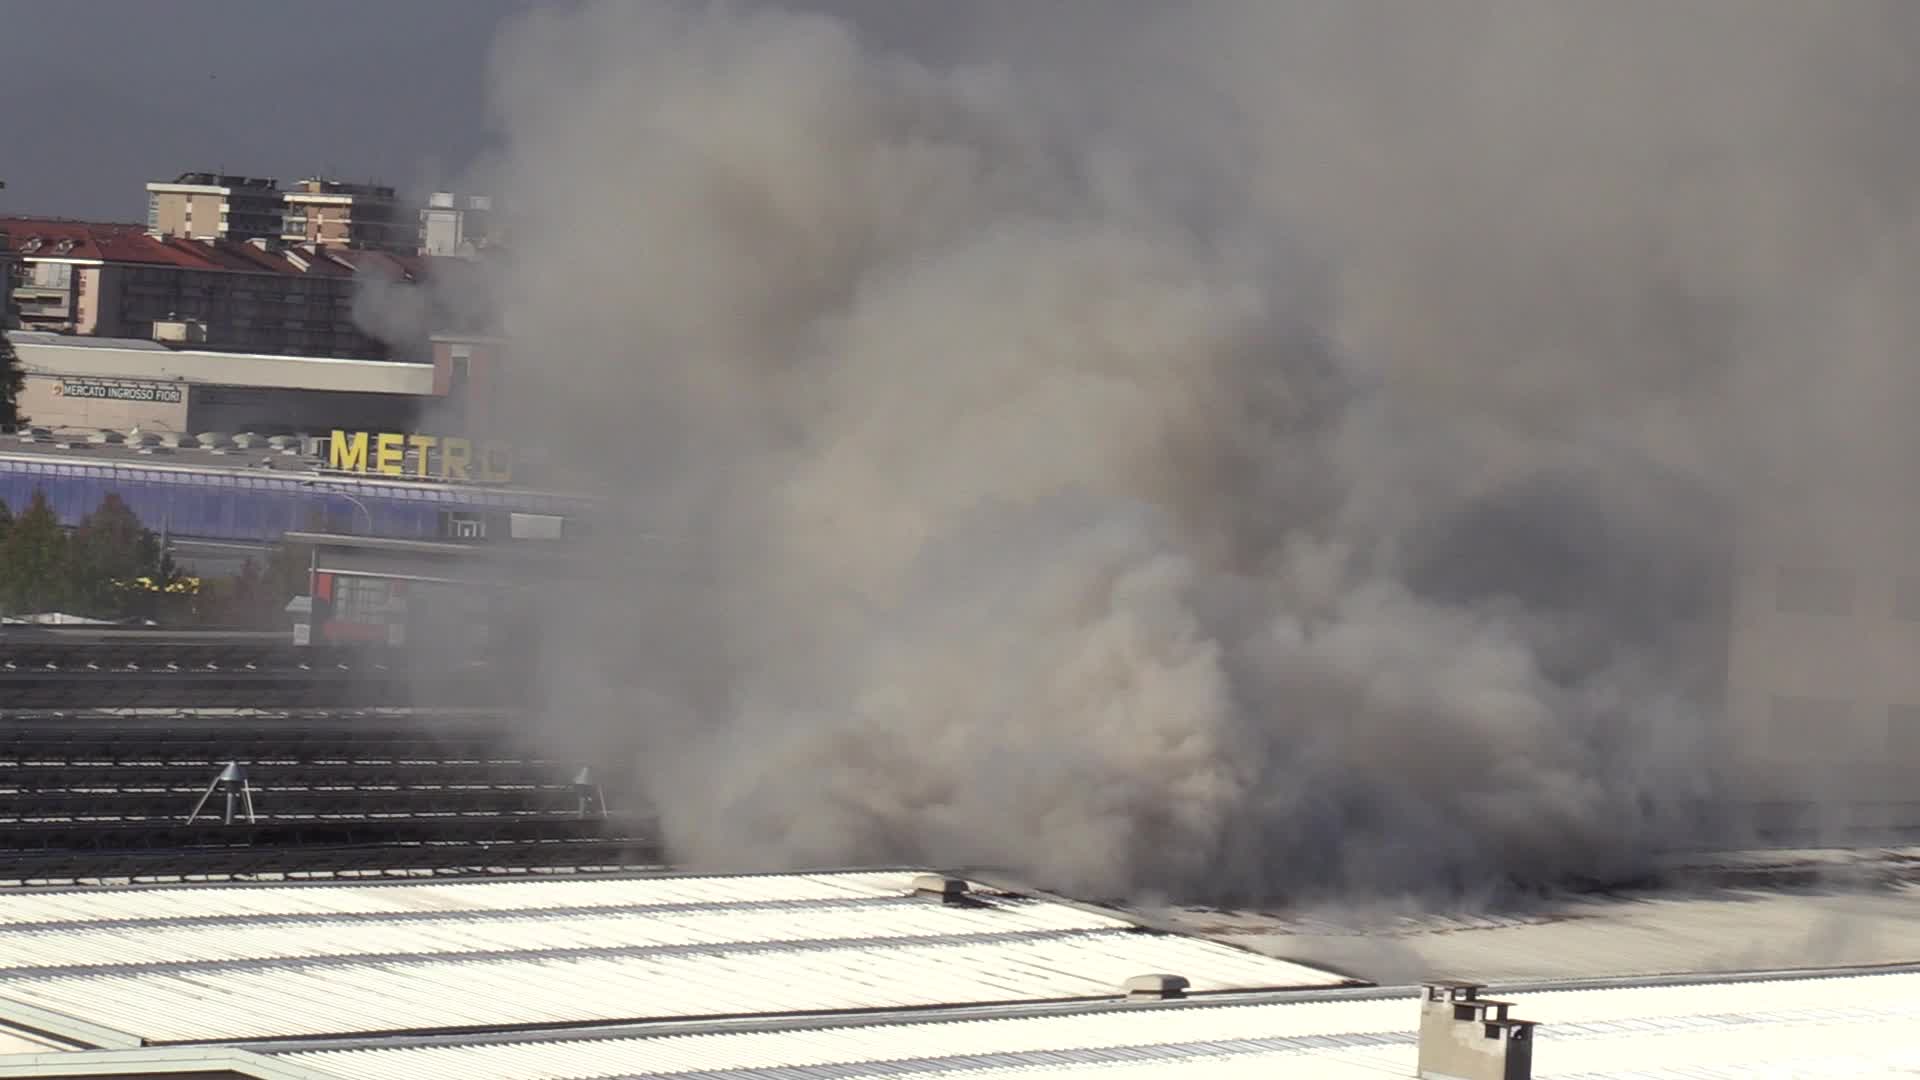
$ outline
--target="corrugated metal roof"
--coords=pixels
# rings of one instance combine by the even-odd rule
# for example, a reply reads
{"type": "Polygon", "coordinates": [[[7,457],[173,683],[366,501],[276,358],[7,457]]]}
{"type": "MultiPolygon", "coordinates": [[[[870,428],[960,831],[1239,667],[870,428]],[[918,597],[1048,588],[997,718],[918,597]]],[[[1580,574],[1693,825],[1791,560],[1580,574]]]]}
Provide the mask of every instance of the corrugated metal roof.
{"type": "Polygon", "coordinates": [[[660,903],[731,905],[756,902],[888,898],[902,896],[910,882],[908,873],[850,873],[721,877],[685,877],[392,883],[50,890],[0,894],[0,927],[25,922],[64,922],[106,918],[148,920],[259,914],[391,913],[429,911],[476,913],[524,908],[581,908],[660,903]]]}
{"type": "MultiPolygon", "coordinates": [[[[1381,983],[1405,982],[1435,971],[1496,983],[1820,967],[1867,966],[1920,961],[1920,888],[1910,885],[1866,890],[1717,889],[1693,895],[1655,892],[1631,897],[1565,897],[1543,900],[1520,912],[1478,917],[1339,911],[1313,916],[1148,909],[1145,916],[1180,930],[1309,963],[1323,963],[1381,983]]],[[[1908,866],[1920,860],[1920,853],[1906,854],[1908,866]]],[[[1835,873],[1863,873],[1842,865],[1835,873]]]]}
{"type": "MultiPolygon", "coordinates": [[[[669,1075],[690,1080],[826,1080],[878,1076],[1005,1078],[1084,1073],[1126,1073],[1194,1079],[1287,1075],[1335,1078],[1412,1075],[1415,1061],[1416,1001],[1405,999],[1111,1008],[1065,1015],[862,1025],[794,1030],[541,1041],[290,1053],[282,1059],[328,1075],[374,1080],[532,1080],[669,1075]]],[[[1534,1074],[1540,1078],[1721,1077],[1763,1075],[1796,1076],[1885,1075],[1892,1069],[1920,1066],[1912,1032],[1920,1029],[1920,974],[1513,994],[1516,1016],[1538,1021],[1534,1074]]]]}
{"type": "Polygon", "coordinates": [[[0,894],[0,997],[158,1042],[893,1008],[1114,997],[1127,977],[1162,971],[1185,975],[1196,992],[1341,984],[1341,976],[1201,940],[1150,932],[1120,918],[1064,903],[981,890],[965,905],[911,896],[913,873],[903,871],[708,878],[683,877],[54,891],[0,894]]]}

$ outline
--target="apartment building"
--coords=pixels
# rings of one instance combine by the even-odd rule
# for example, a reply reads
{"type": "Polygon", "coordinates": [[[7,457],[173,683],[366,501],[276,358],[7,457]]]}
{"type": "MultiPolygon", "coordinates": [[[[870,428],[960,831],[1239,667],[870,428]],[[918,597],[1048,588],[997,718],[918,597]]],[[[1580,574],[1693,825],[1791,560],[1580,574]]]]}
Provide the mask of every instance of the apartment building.
{"type": "Polygon", "coordinates": [[[492,199],[486,196],[462,195],[449,192],[435,192],[429,196],[427,203],[420,211],[420,254],[435,256],[460,256],[472,254],[489,243],[492,238],[492,199]]]}
{"type": "Polygon", "coordinates": [[[393,351],[354,322],[357,274],[377,270],[385,281],[410,282],[422,275],[418,257],[374,252],[342,252],[338,258],[326,248],[306,245],[276,251],[264,240],[248,242],[149,235],[142,225],[0,218],[0,230],[10,234],[9,250],[22,266],[13,291],[22,328],[63,334],[149,339],[168,326],[189,326],[191,337],[209,348],[263,353],[370,358],[387,358],[393,351]]]}
{"type": "Polygon", "coordinates": [[[283,225],[284,207],[277,179],[200,172],[180,174],[173,182],[148,182],[147,232],[155,236],[205,240],[228,239],[244,241],[280,237],[283,225]]]}
{"type": "Polygon", "coordinates": [[[419,248],[418,224],[415,212],[401,201],[393,187],[368,184],[352,184],[318,178],[307,178],[283,192],[284,214],[280,235],[283,243],[329,245],[415,254],[419,248]]]}

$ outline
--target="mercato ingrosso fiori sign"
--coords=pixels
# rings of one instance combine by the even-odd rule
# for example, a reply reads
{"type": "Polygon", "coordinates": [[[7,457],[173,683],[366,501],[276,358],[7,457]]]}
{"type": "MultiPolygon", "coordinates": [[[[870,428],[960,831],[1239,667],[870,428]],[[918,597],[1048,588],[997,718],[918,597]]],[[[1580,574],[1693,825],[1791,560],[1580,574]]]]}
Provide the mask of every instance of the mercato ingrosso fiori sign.
{"type": "Polygon", "coordinates": [[[506,483],[512,480],[512,451],[504,442],[417,434],[332,431],[329,441],[328,467],[337,471],[498,483],[506,483]],[[412,471],[405,469],[408,450],[419,451],[412,471]]]}

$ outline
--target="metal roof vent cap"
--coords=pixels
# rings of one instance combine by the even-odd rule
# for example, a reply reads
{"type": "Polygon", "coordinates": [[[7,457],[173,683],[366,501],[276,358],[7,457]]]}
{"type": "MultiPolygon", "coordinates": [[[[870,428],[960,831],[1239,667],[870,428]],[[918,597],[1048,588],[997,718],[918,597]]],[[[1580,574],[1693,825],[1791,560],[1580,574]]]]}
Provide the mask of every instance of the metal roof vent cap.
{"type": "Polygon", "coordinates": [[[957,902],[966,896],[970,890],[969,884],[964,880],[937,874],[922,874],[915,877],[913,884],[913,894],[924,896],[938,896],[945,902],[957,902]]]}
{"type": "Polygon", "coordinates": [[[187,825],[195,822],[211,797],[218,791],[224,795],[223,824],[230,825],[234,822],[237,796],[240,802],[247,824],[256,824],[256,819],[251,788],[246,769],[237,762],[227,762],[211,782],[187,818],[187,825]]]}
{"type": "Polygon", "coordinates": [[[1187,978],[1179,975],[1162,973],[1140,975],[1128,978],[1122,986],[1127,1000],[1166,1000],[1183,998],[1191,984],[1187,978]]]}

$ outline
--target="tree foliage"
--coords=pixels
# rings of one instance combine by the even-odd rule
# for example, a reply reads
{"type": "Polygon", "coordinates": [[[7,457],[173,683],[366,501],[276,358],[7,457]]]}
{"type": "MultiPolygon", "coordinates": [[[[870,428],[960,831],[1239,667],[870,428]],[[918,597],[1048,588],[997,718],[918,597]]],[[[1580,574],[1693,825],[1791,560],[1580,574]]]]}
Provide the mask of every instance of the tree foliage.
{"type": "Polygon", "coordinates": [[[11,613],[30,613],[57,610],[66,599],[69,585],[67,539],[43,491],[36,490],[27,508],[8,528],[4,541],[0,541],[0,604],[11,613]]]}
{"type": "Polygon", "coordinates": [[[131,613],[130,593],[149,591],[151,581],[164,582],[172,576],[162,557],[159,541],[117,494],[108,493],[99,507],[80,524],[68,541],[67,562],[68,606],[80,614],[96,617],[118,617],[131,613]]]}
{"type": "Polygon", "coordinates": [[[62,612],[103,619],[137,618],[247,628],[285,628],[287,600],[306,593],[311,552],[305,546],[284,544],[270,551],[263,565],[247,559],[236,576],[212,582],[181,575],[164,545],[120,496],[111,494],[70,533],[63,528],[43,491],[38,491],[17,520],[0,501],[0,612],[16,615],[62,612]]]}
{"type": "MultiPolygon", "coordinates": [[[[18,427],[26,418],[19,415],[19,398],[24,385],[24,379],[15,351],[7,335],[4,324],[0,324],[0,429],[10,430],[18,427]]],[[[0,273],[0,288],[11,290],[11,284],[5,281],[5,275],[0,273]]],[[[4,297],[0,297],[0,302],[4,302],[4,297]]]]}

